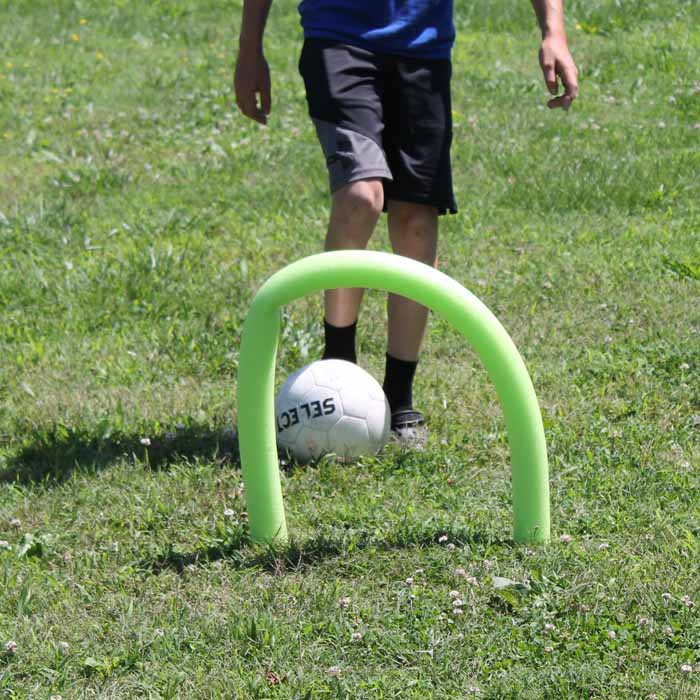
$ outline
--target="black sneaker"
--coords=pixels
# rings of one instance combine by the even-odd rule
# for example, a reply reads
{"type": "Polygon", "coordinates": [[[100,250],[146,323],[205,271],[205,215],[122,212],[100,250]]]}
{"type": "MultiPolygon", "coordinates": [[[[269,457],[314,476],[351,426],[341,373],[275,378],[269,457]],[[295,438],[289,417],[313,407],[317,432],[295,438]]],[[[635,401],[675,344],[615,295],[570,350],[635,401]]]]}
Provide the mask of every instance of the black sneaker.
{"type": "Polygon", "coordinates": [[[392,434],[391,441],[408,448],[420,450],[424,448],[427,442],[429,433],[422,413],[413,409],[403,409],[392,412],[391,419],[391,428],[392,434]]]}

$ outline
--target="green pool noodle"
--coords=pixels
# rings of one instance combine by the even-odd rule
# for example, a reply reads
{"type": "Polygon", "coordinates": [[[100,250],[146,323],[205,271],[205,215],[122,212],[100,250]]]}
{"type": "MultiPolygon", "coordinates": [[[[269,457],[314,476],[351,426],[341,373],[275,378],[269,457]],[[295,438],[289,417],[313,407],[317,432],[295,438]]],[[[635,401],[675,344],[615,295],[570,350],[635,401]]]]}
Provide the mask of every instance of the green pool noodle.
{"type": "Polygon", "coordinates": [[[495,386],[504,416],[510,448],[512,476],[513,537],[516,543],[547,542],[550,536],[549,491],[547,451],[539,404],[527,369],[513,341],[498,320],[480,300],[452,278],[432,267],[405,257],[382,252],[352,250],[321,253],[298,260],[275,273],[260,288],[254,298],[243,326],[238,375],[238,425],[241,465],[247,503],[251,540],[258,543],[285,543],[288,537],[280,479],[274,411],[276,359],[281,307],[304,296],[328,289],[352,287],[370,288],[399,294],[428,307],[459,331],[481,360],[495,386]]]}

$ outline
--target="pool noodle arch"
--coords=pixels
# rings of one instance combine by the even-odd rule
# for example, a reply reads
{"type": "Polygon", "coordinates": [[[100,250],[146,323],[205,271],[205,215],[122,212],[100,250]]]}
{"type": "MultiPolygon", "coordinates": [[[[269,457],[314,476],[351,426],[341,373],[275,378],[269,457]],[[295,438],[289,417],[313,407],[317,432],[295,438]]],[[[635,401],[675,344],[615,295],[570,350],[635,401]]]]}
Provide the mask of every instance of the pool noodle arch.
{"type": "Polygon", "coordinates": [[[345,287],[373,288],[402,295],[430,308],[459,330],[478,355],[495,386],[504,415],[511,454],[513,518],[513,538],[518,543],[546,542],[550,535],[549,490],[547,452],[540,410],[531,380],[520,354],[502,325],[481,301],[452,278],[425,264],[389,253],[368,251],[337,251],[317,254],[299,260],[278,271],[264,283],[255,296],[243,327],[238,374],[238,420],[240,455],[247,502],[251,538],[255,543],[287,542],[287,530],[279,471],[274,412],[275,371],[281,307],[294,300],[322,290],[345,287]]]}

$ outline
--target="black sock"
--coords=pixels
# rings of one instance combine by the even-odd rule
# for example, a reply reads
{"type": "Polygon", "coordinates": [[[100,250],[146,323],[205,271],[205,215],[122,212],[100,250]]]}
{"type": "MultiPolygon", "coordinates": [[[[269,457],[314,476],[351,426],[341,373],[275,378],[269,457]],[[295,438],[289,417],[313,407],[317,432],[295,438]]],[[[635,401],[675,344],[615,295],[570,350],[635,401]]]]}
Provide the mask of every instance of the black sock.
{"type": "Polygon", "coordinates": [[[386,362],[385,377],[383,387],[385,393],[388,399],[392,413],[401,410],[410,410],[413,408],[412,399],[412,386],[417,364],[417,362],[404,361],[394,357],[387,353],[386,356],[386,362]]]}
{"type": "Polygon", "coordinates": [[[339,327],[330,324],[324,318],[324,325],[325,347],[322,359],[339,359],[351,362],[356,363],[355,337],[357,325],[357,321],[348,326],[339,327]]]}

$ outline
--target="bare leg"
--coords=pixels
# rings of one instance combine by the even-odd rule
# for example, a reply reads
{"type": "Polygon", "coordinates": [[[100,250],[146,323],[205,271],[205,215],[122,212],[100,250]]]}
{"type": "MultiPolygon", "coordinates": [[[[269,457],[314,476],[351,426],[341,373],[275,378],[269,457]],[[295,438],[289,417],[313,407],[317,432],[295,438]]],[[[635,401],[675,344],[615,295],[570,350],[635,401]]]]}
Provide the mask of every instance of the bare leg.
{"type": "MultiPolygon", "coordinates": [[[[390,239],[394,253],[417,260],[432,266],[437,263],[438,213],[435,207],[426,205],[390,200],[388,204],[388,223],[390,239]]],[[[398,295],[390,294],[388,298],[388,353],[399,360],[415,362],[418,358],[428,316],[428,309],[407,298],[398,295]]]]}
{"type": "MultiPolygon", "coordinates": [[[[380,179],[370,179],[353,182],[337,190],[332,197],[330,220],[325,243],[325,251],[355,249],[364,249],[372,234],[383,207],[383,186],[380,179]]],[[[325,291],[325,319],[334,326],[348,326],[356,321],[364,289],[358,288],[345,288],[325,291]]]]}

